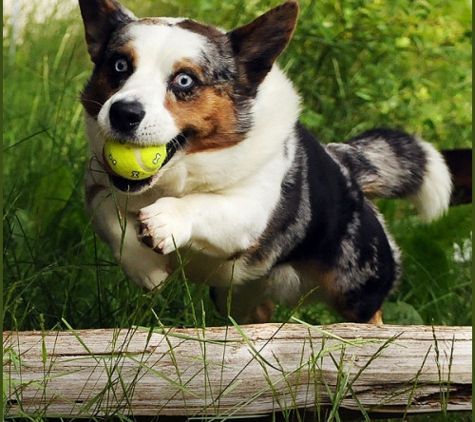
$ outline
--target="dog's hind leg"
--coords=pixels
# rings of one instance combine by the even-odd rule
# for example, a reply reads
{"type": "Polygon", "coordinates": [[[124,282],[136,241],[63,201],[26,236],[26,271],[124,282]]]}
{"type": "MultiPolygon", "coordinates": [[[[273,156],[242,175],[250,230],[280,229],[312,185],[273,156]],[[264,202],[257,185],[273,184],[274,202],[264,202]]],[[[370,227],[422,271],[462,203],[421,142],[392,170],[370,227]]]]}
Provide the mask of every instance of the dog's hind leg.
{"type": "Polygon", "coordinates": [[[274,305],[271,299],[265,293],[265,283],[261,280],[254,280],[243,285],[228,287],[212,287],[210,290],[211,297],[219,313],[224,317],[231,316],[238,324],[266,323],[270,321],[274,310],[274,305]]]}
{"type": "Polygon", "coordinates": [[[379,309],[368,322],[369,324],[378,325],[383,325],[382,315],[382,311],[383,310],[379,309]]]}

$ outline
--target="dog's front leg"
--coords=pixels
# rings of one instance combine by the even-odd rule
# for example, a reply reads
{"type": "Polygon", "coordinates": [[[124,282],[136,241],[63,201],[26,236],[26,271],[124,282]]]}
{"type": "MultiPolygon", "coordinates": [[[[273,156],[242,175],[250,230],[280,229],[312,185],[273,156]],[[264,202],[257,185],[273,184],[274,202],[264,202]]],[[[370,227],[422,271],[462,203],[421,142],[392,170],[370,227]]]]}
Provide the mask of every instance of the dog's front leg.
{"type": "Polygon", "coordinates": [[[153,204],[142,209],[139,213],[142,241],[156,251],[166,255],[178,248],[189,245],[195,249],[216,257],[228,258],[253,246],[265,228],[270,211],[251,198],[241,195],[209,194],[193,194],[178,198],[167,197],[160,199],[153,204]]]}
{"type": "Polygon", "coordinates": [[[100,191],[89,204],[86,198],[87,209],[96,231],[104,242],[108,244],[118,264],[128,277],[138,285],[147,289],[152,289],[162,284],[168,275],[166,268],[166,257],[161,257],[148,248],[137,238],[138,224],[135,213],[124,209],[119,209],[108,188],[95,185],[95,189],[100,191]]]}

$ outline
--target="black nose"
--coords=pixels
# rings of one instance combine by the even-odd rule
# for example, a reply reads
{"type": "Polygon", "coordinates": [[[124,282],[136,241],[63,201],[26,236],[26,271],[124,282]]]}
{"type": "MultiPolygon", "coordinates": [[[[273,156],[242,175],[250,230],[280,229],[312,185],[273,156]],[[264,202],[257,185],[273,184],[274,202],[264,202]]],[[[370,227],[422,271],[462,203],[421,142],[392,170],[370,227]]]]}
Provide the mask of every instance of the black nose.
{"type": "Polygon", "coordinates": [[[145,112],[140,102],[133,101],[135,102],[117,101],[111,105],[109,112],[110,121],[112,128],[121,133],[131,133],[135,131],[145,116],[145,112]]]}

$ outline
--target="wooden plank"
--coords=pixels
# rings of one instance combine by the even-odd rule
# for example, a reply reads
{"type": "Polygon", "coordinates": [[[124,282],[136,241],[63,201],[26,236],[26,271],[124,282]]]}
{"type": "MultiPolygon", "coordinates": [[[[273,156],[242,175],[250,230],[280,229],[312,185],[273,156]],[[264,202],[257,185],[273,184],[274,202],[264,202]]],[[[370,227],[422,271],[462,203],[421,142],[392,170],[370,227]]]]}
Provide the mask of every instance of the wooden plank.
{"type": "Polygon", "coordinates": [[[292,409],[306,409],[306,414],[311,415],[328,408],[408,414],[439,411],[472,410],[472,327],[380,326],[360,324],[339,324],[323,327],[312,327],[301,324],[264,324],[238,327],[221,327],[201,329],[171,329],[161,332],[153,332],[147,329],[97,330],[80,330],[76,332],[4,332],[4,376],[8,380],[6,415],[26,414],[92,416],[117,414],[187,416],[261,415],[292,409]]]}

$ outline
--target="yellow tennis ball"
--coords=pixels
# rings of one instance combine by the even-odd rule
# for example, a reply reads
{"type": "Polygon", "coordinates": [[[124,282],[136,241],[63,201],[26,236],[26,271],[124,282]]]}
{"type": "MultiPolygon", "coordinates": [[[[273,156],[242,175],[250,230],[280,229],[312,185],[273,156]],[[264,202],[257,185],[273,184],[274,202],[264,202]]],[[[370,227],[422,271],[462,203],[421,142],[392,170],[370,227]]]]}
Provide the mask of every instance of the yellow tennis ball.
{"type": "Polygon", "coordinates": [[[153,176],[162,166],[167,156],[166,145],[144,146],[140,146],[127,142],[122,142],[112,139],[107,139],[104,148],[104,156],[111,170],[116,174],[128,180],[142,180],[153,176]]]}

